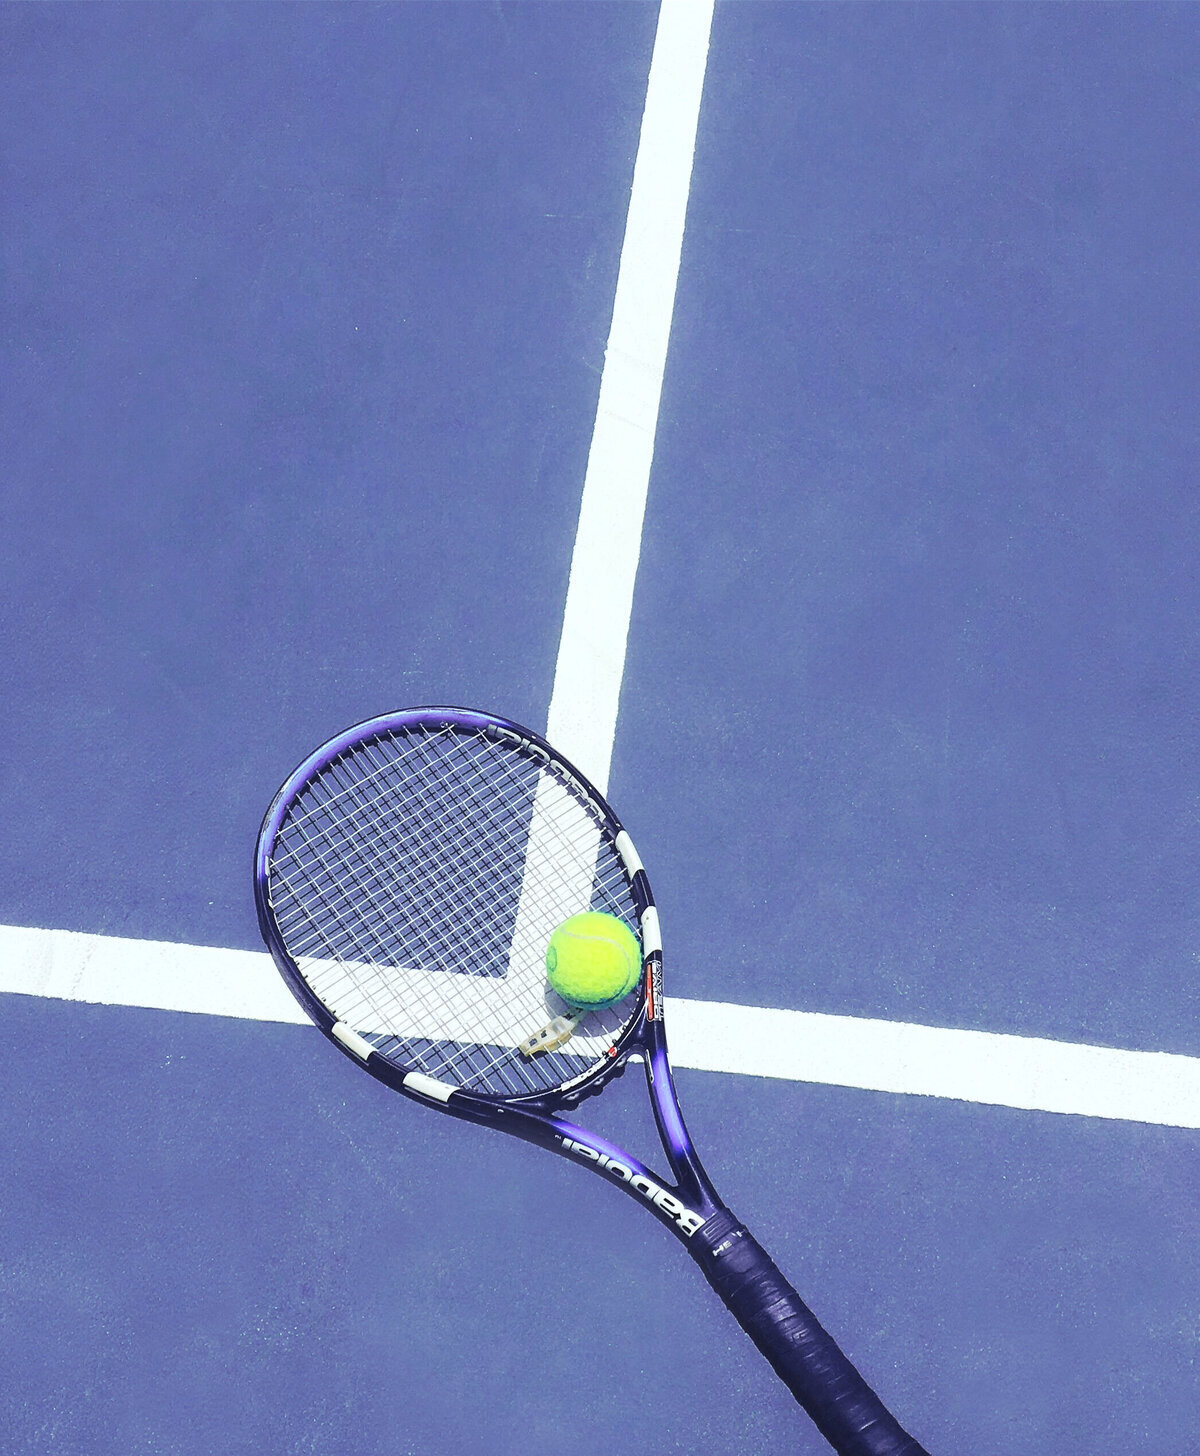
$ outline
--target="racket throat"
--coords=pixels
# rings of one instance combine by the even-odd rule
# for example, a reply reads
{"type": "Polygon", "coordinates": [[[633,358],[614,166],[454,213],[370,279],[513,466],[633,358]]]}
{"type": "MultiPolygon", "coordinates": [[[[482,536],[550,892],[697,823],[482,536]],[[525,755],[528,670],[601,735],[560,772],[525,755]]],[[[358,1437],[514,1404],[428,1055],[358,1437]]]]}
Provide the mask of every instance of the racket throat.
{"type": "Polygon", "coordinates": [[[559,1150],[571,1157],[587,1163],[630,1193],[649,1204],[662,1221],[684,1240],[690,1239],[705,1223],[709,1211],[689,1207],[682,1190],[664,1187],[652,1173],[626,1155],[614,1155],[579,1137],[558,1134],[559,1150]]]}
{"type": "Polygon", "coordinates": [[[660,1023],[643,1053],[649,1098],[659,1138],[677,1185],[691,1203],[703,1210],[706,1219],[723,1205],[697,1154],[681,1114],[660,1023]]]}

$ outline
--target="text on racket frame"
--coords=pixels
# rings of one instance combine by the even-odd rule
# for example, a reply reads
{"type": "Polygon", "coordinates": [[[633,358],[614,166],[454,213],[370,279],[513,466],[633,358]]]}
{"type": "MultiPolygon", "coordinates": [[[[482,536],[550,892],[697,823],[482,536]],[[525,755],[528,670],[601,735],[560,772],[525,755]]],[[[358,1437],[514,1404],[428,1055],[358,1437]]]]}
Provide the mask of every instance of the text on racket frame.
{"type": "Polygon", "coordinates": [[[689,1238],[706,1222],[703,1216],[688,1208],[676,1197],[668,1192],[647,1176],[634,1173],[632,1169],[579,1141],[556,1135],[565,1149],[592,1162],[622,1182],[626,1183],[674,1219],[683,1234],[689,1238]]]}

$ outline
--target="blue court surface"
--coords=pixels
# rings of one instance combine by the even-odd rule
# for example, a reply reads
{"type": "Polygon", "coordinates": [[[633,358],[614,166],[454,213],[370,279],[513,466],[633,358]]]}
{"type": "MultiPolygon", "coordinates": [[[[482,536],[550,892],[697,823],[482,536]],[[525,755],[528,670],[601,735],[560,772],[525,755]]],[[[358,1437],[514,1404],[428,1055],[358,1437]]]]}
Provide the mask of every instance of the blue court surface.
{"type": "MultiPolygon", "coordinates": [[[[1200,609],[1197,462],[1200,9],[1190,4],[724,3],[715,8],[608,784],[662,908],[669,997],[1168,1055],[1183,1074],[1200,1059],[1200,609]]],[[[404,705],[461,702],[546,728],[660,11],[651,3],[25,4],[0,8],[4,152],[3,311],[0,926],[258,952],[249,862],[263,809],[303,754],[349,723],[404,705]]],[[[525,1456],[723,1452],[760,1456],[828,1449],[679,1249],[635,1204],[543,1152],[427,1112],[359,1074],[308,1026],[32,990],[1,995],[0,1450],[23,1456],[525,1456]]],[[[688,1123],[716,1185],[931,1456],[1149,1456],[1195,1443],[1200,1147],[1186,1117],[1093,1116],[682,1066],[676,1075],[688,1123]]],[[[579,1116],[660,1162],[639,1078],[629,1074],[579,1116]]]]}

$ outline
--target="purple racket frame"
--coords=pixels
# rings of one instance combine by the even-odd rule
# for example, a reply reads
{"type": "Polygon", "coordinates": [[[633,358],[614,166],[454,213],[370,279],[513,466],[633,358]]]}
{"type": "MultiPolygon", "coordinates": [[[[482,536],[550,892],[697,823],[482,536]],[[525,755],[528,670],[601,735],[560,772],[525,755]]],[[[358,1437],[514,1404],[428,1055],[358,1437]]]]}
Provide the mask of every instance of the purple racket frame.
{"type": "Polygon", "coordinates": [[[499,1129],[591,1168],[647,1208],[688,1250],[716,1291],[839,1456],[928,1456],[923,1447],[904,1431],[749,1232],[721,1201],[701,1163],[682,1118],[669,1063],[662,1004],[662,949],[642,918],[655,906],[646,872],[639,865],[629,881],[643,935],[644,962],[636,1012],[599,1064],[565,1088],[502,1099],[456,1089],[393,1064],[361,1038],[340,1036],[335,1017],[311,990],[285,946],[270,904],[269,875],[273,846],[295,797],[344,752],[394,731],[439,726],[514,734],[554,761],[584,788],[613,840],[625,830],[611,808],[585,777],[534,731],[496,715],[455,707],[422,707],[374,717],[339,734],[304,760],[283,784],[264,817],[255,853],[255,897],[261,933],[283,978],[312,1020],[345,1055],[386,1085],[417,1102],[480,1125],[499,1129]],[[636,1157],[561,1115],[620,1075],[634,1055],[643,1060],[653,1114],[674,1182],[670,1183],[636,1157]]]}

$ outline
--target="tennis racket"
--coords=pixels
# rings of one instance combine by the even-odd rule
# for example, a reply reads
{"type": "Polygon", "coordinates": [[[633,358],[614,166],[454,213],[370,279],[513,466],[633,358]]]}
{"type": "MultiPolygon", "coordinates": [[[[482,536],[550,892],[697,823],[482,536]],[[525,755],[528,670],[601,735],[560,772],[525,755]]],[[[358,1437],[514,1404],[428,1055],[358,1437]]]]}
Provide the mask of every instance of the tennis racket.
{"type": "Polygon", "coordinates": [[[726,1305],[840,1456],[928,1456],[895,1420],[740,1221],[724,1206],[700,1163],[680,1114],[666,1049],[659,922],[648,880],[631,840],[602,796],[537,734],[504,719],[464,709],[427,707],[380,716],[346,731],[309,756],[284,783],[265,816],[256,852],[256,902],[263,937],[287,983],[309,1015],[342,1051],[381,1081],[419,1103],[525,1139],[589,1168],[633,1197],[678,1238],[726,1305]],[[617,916],[639,939],[644,967],[638,985],[613,1007],[581,1014],[561,1000],[546,981],[545,952],[552,933],[566,918],[589,909],[617,916]],[[655,1119],[673,1181],[567,1118],[580,1101],[604,1088],[632,1056],[643,1060],[655,1119]]]}

